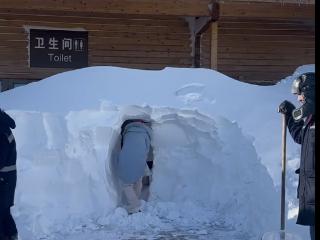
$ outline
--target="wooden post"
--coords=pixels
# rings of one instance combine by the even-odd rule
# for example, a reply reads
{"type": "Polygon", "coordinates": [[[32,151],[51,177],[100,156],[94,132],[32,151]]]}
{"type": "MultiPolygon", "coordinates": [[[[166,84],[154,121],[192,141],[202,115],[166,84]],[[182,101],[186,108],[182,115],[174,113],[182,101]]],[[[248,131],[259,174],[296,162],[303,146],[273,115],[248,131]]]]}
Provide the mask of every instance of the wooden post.
{"type": "Polygon", "coordinates": [[[211,27],[211,56],[210,63],[211,69],[217,70],[217,66],[218,56],[217,58],[218,52],[218,24],[215,20],[215,22],[212,22],[211,27]]]}
{"type": "Polygon", "coordinates": [[[201,34],[197,34],[195,37],[194,46],[195,44],[194,49],[194,60],[193,65],[195,68],[199,68],[200,67],[201,57],[201,34]]]}
{"type": "Polygon", "coordinates": [[[283,115],[282,118],[282,169],[281,188],[281,216],[280,235],[280,239],[283,240],[285,239],[285,198],[286,172],[286,137],[287,127],[286,120],[286,116],[285,114],[281,114],[283,115]]]}

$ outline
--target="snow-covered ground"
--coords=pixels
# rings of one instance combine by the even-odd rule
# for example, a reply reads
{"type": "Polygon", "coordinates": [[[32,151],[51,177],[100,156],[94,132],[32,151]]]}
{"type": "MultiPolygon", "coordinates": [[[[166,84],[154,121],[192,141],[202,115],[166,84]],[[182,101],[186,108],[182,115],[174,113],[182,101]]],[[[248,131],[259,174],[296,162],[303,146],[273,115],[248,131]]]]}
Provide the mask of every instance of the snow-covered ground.
{"type": "MultiPolygon", "coordinates": [[[[292,78],[303,72],[314,71],[314,65],[307,65],[299,68],[290,76],[273,86],[257,86],[237,81],[213,70],[203,69],[169,68],[159,71],[138,70],[112,67],[92,67],[63,73],[0,94],[0,107],[6,110],[16,121],[17,127],[14,131],[17,143],[18,157],[18,180],[13,211],[22,240],[47,239],[85,240],[90,239],[228,239],[250,240],[257,239],[265,232],[278,230],[280,223],[280,198],[279,189],[281,169],[281,116],[277,111],[278,106],[285,98],[297,104],[296,100],[290,92],[292,78]],[[119,206],[119,196],[112,165],[112,154],[124,115],[129,109],[132,115],[137,110],[149,113],[153,120],[155,163],[150,201],[143,203],[143,212],[128,216],[125,210],[119,206]]],[[[288,137],[287,201],[288,207],[287,230],[298,234],[304,239],[308,239],[308,229],[295,224],[297,209],[296,191],[297,177],[294,172],[299,163],[300,148],[288,137]]]]}

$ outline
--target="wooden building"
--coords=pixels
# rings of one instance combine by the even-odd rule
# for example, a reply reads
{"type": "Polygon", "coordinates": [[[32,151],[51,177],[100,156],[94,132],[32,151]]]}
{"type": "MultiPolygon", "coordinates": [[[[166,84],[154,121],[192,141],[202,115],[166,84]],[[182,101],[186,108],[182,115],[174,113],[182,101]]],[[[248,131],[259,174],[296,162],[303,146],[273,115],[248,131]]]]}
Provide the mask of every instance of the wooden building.
{"type": "Polygon", "coordinates": [[[45,0],[1,0],[0,7],[0,84],[2,91],[26,83],[39,80],[54,74],[75,68],[65,67],[36,66],[31,62],[30,43],[31,29],[42,29],[87,32],[87,66],[106,65],[145,69],[161,69],[167,66],[174,67],[196,67],[211,68],[239,80],[259,84],[271,84],[291,74],[298,66],[315,63],[315,0],[225,0],[221,1],[203,0],[45,0]]]}

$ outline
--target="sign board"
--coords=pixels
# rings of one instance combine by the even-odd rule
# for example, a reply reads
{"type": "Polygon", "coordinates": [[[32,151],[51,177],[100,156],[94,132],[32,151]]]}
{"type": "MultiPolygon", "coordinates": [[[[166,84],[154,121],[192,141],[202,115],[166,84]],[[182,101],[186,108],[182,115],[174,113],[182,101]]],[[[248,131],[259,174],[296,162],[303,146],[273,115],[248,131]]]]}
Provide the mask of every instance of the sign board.
{"type": "Polygon", "coordinates": [[[84,31],[76,31],[56,30],[34,29],[30,29],[29,48],[29,57],[30,67],[55,68],[79,68],[88,66],[88,32],[84,31]]]}

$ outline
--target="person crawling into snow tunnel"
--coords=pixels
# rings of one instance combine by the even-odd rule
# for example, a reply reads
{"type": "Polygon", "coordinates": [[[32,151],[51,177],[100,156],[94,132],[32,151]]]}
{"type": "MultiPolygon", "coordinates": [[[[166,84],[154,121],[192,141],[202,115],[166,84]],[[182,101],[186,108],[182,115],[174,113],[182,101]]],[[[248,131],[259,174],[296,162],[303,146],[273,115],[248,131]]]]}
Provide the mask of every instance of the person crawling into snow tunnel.
{"type": "Polygon", "coordinates": [[[141,211],[141,199],[148,200],[149,194],[149,189],[151,181],[153,164],[153,149],[151,145],[152,132],[150,115],[145,114],[129,117],[122,123],[121,130],[121,147],[117,161],[117,172],[120,182],[121,192],[129,215],[141,211]]]}

